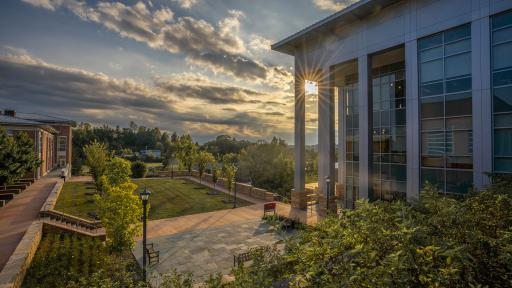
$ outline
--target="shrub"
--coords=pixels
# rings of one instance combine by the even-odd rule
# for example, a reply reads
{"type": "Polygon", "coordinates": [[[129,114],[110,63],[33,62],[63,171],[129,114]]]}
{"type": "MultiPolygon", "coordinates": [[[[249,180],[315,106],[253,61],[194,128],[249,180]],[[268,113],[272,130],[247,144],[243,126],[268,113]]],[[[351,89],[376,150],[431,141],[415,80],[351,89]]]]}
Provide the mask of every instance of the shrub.
{"type": "Polygon", "coordinates": [[[146,164],[140,161],[137,161],[132,163],[131,168],[132,173],[132,177],[137,178],[144,178],[147,172],[147,168],[146,164]]]}

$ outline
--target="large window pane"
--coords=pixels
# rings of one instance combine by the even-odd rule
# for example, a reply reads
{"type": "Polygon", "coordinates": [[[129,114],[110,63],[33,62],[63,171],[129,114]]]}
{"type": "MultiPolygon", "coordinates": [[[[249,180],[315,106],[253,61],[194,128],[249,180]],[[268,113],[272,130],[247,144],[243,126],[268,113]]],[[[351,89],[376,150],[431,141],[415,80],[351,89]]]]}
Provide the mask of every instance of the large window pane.
{"type": "Polygon", "coordinates": [[[508,85],[512,85],[512,69],[508,69],[510,70],[507,70],[496,72],[493,73],[493,85],[494,87],[508,85]]]}
{"type": "Polygon", "coordinates": [[[505,13],[493,16],[492,19],[492,28],[495,29],[501,28],[507,26],[512,25],[512,13],[510,12],[506,13],[505,13]]]}
{"type": "Polygon", "coordinates": [[[512,67],[512,59],[511,55],[512,47],[512,42],[502,44],[494,46],[493,68],[495,70],[511,67],[512,67]]]}
{"type": "Polygon", "coordinates": [[[423,38],[420,40],[419,41],[419,49],[422,50],[432,47],[436,46],[441,45],[443,41],[442,34],[443,33],[439,33],[428,37],[423,38]]]}
{"type": "Polygon", "coordinates": [[[463,25],[458,27],[448,30],[444,32],[444,41],[445,43],[455,41],[464,38],[469,37],[471,33],[470,26],[471,25],[463,25]]]}
{"type": "Polygon", "coordinates": [[[505,112],[512,111],[512,86],[507,86],[509,87],[495,88],[494,91],[494,98],[493,102],[494,108],[494,112],[505,112]]]}
{"type": "Polygon", "coordinates": [[[455,193],[464,194],[470,191],[472,187],[473,180],[473,176],[472,172],[447,170],[446,175],[446,188],[447,192],[451,193],[455,193]]]}
{"type": "Polygon", "coordinates": [[[445,182],[444,177],[444,170],[438,169],[423,169],[421,170],[422,178],[421,176],[422,183],[422,187],[426,187],[425,186],[426,183],[431,183],[429,184],[433,185],[442,192],[444,191],[444,186],[445,182]]]}
{"type": "Polygon", "coordinates": [[[453,94],[445,96],[446,106],[446,117],[455,116],[468,115],[472,115],[472,102],[471,93],[462,93],[458,94],[453,94]]]}
{"type": "Polygon", "coordinates": [[[512,128],[512,113],[510,114],[499,114],[494,116],[494,127],[497,128],[512,128]]]}
{"type": "Polygon", "coordinates": [[[471,115],[466,117],[460,117],[448,118],[444,121],[446,121],[446,129],[448,130],[461,129],[465,129],[469,130],[472,129],[472,119],[471,115]]]}
{"type": "Polygon", "coordinates": [[[496,172],[499,172],[512,173],[512,158],[503,158],[497,157],[496,159],[495,157],[495,162],[494,167],[496,172]]]}
{"type": "Polygon", "coordinates": [[[444,120],[443,118],[440,118],[436,119],[424,119],[420,122],[422,122],[422,126],[421,129],[425,131],[426,130],[443,130],[444,128],[444,120]]]}
{"type": "Polygon", "coordinates": [[[445,55],[447,56],[463,52],[466,52],[471,50],[471,43],[470,39],[467,39],[449,44],[445,46],[445,55]]]}
{"type": "Polygon", "coordinates": [[[445,76],[447,79],[457,77],[463,76],[471,74],[471,53],[463,53],[465,54],[460,54],[452,56],[445,58],[445,76]]]}
{"type": "Polygon", "coordinates": [[[422,98],[421,101],[421,117],[424,118],[430,118],[443,117],[444,115],[444,98],[445,97],[442,96],[438,97],[434,97],[422,98]]]}
{"type": "Polygon", "coordinates": [[[512,156],[512,129],[497,129],[496,131],[495,129],[494,142],[494,152],[495,156],[512,156]]]}
{"type": "Polygon", "coordinates": [[[444,132],[439,132],[435,131],[437,132],[426,132],[422,133],[422,146],[423,154],[426,155],[444,155],[445,149],[445,141],[444,136],[445,138],[444,132]]]}
{"type": "Polygon", "coordinates": [[[457,79],[449,81],[446,82],[446,93],[452,93],[471,90],[471,76],[467,78],[457,79]]]}
{"type": "Polygon", "coordinates": [[[421,82],[424,83],[443,79],[443,60],[441,59],[439,60],[432,61],[425,63],[421,64],[420,72],[421,76],[421,82]]]}
{"type": "Polygon", "coordinates": [[[443,94],[444,89],[443,86],[443,82],[438,82],[436,83],[424,85],[421,86],[421,95],[422,97],[429,96],[439,95],[443,94]]]}
{"type": "Polygon", "coordinates": [[[443,57],[443,50],[442,46],[441,46],[426,50],[420,52],[420,62],[424,62],[432,60],[443,57]]]}
{"type": "Polygon", "coordinates": [[[499,43],[512,40],[512,25],[511,27],[505,28],[494,32],[493,35],[493,43],[499,43]]]}

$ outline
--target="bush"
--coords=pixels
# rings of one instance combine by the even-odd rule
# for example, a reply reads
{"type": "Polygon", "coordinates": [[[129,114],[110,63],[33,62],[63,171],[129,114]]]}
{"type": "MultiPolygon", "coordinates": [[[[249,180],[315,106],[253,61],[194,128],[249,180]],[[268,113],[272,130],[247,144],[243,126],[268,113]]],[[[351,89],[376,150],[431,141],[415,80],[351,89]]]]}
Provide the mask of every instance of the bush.
{"type": "Polygon", "coordinates": [[[134,178],[143,178],[145,177],[147,172],[147,168],[146,164],[140,161],[135,161],[137,162],[133,162],[131,166],[132,176],[134,178]]]}

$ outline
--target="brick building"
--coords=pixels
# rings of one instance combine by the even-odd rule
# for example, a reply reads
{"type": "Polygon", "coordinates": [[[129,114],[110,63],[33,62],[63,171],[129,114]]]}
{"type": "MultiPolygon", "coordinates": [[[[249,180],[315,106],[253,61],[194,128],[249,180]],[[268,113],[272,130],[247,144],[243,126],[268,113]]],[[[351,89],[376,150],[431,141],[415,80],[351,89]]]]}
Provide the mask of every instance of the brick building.
{"type": "Polygon", "coordinates": [[[72,127],[76,126],[76,122],[58,117],[27,113],[19,113],[13,110],[4,110],[0,115],[0,127],[6,129],[8,134],[13,135],[17,133],[25,132],[34,142],[34,149],[36,154],[42,160],[42,164],[36,171],[32,171],[26,178],[39,178],[57,167],[66,167],[71,165],[72,153],[72,127]]]}

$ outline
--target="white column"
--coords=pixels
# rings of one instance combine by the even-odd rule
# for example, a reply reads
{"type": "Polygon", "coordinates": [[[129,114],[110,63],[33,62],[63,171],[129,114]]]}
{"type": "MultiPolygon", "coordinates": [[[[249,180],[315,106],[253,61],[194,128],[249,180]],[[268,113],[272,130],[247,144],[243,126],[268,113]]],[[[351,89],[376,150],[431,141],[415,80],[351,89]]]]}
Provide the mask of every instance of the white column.
{"type": "Polygon", "coordinates": [[[369,156],[369,141],[370,137],[369,124],[369,115],[370,111],[369,102],[369,87],[368,83],[369,79],[368,55],[363,55],[358,57],[359,89],[358,101],[359,105],[359,198],[368,199],[369,187],[369,156]]]}
{"type": "Polygon", "coordinates": [[[473,141],[473,178],[475,189],[482,189],[485,185],[489,184],[489,178],[483,173],[488,172],[492,172],[492,141],[493,137],[492,122],[492,105],[490,55],[490,22],[488,17],[475,19],[471,24],[472,60],[472,105],[473,141]]]}
{"type": "Polygon", "coordinates": [[[406,87],[406,130],[407,170],[407,201],[419,200],[420,182],[420,139],[419,106],[419,97],[418,89],[419,85],[418,72],[417,49],[417,40],[416,39],[405,42],[406,87]]]}
{"type": "Polygon", "coordinates": [[[295,126],[294,143],[295,156],[294,169],[294,192],[305,193],[305,86],[304,71],[301,71],[298,57],[295,57],[295,121],[294,128],[295,126]]]}

